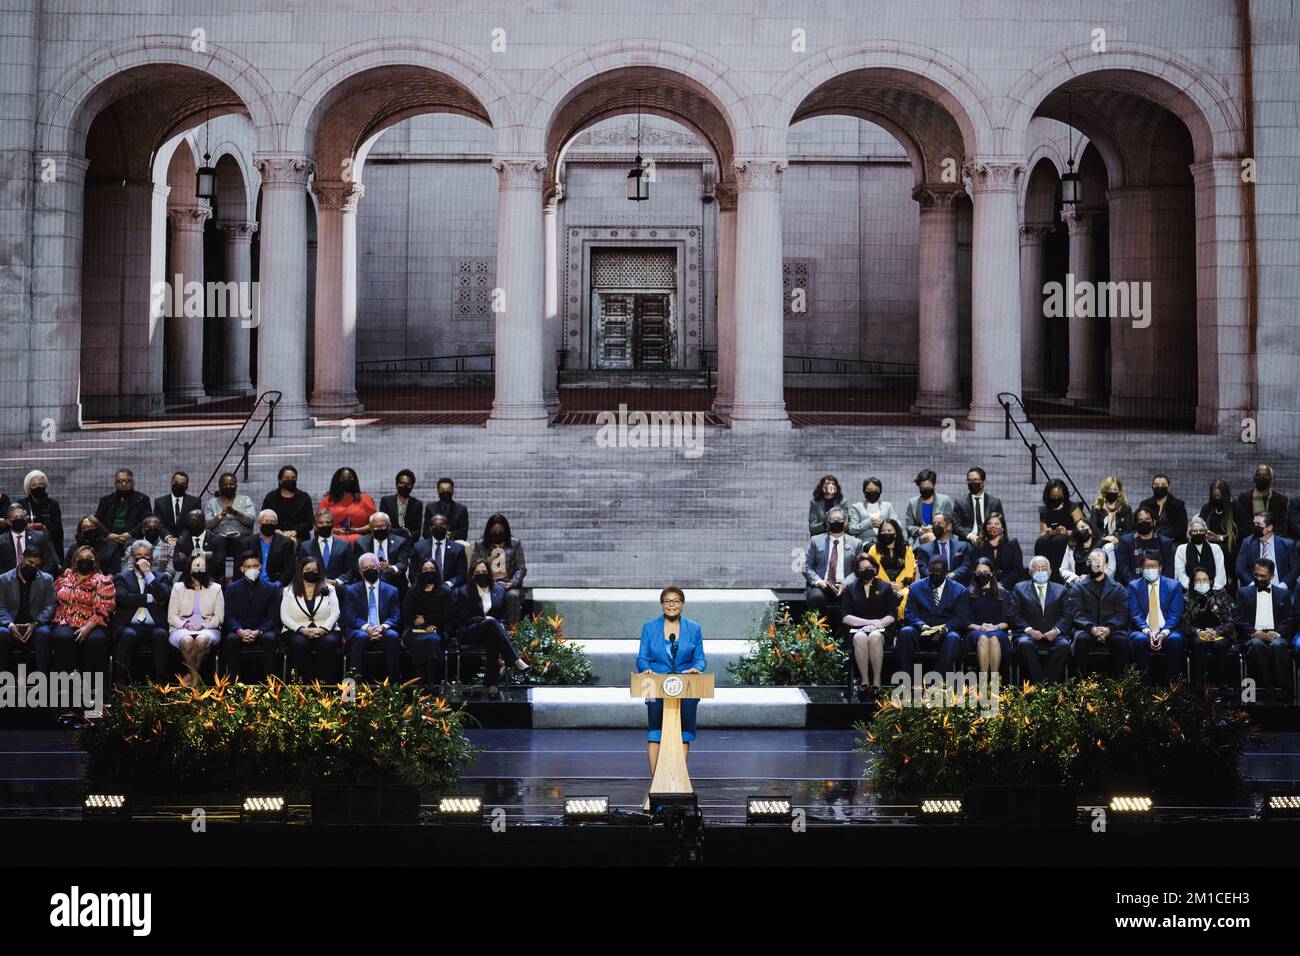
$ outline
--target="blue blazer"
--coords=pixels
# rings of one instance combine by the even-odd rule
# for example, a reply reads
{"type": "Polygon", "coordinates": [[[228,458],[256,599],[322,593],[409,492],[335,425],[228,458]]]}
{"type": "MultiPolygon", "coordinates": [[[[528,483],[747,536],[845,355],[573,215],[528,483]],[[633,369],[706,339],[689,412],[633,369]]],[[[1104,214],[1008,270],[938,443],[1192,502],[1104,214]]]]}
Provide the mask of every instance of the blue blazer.
{"type": "MultiPolygon", "coordinates": [[[[1285,584],[1288,590],[1294,590],[1297,577],[1300,573],[1300,560],[1297,559],[1295,542],[1275,534],[1273,538],[1273,559],[1275,566],[1274,580],[1285,584]]],[[[1253,583],[1253,565],[1260,555],[1260,546],[1256,535],[1251,535],[1244,540],[1238,553],[1236,568],[1239,584],[1245,586],[1253,583]]]]}
{"type": "Polygon", "coordinates": [[[669,643],[664,636],[665,619],[662,615],[642,625],[636,668],[638,672],[649,670],[660,674],[677,673],[693,668],[702,672],[706,670],[707,662],[704,654],[702,633],[699,624],[684,617],[680,618],[680,631],[677,643],[678,647],[675,661],[670,655],[669,643]]]}
{"type": "MultiPolygon", "coordinates": [[[[368,621],[367,588],[366,581],[358,581],[342,588],[341,626],[345,632],[352,633],[359,632],[368,621]]],[[[401,610],[399,593],[395,587],[381,580],[377,583],[378,611],[379,624],[387,630],[396,630],[399,621],[401,610]]]]}
{"type": "Polygon", "coordinates": [[[948,630],[961,634],[967,624],[968,604],[966,597],[966,588],[952,578],[944,584],[940,607],[936,608],[932,604],[931,587],[928,576],[923,576],[909,587],[909,595],[905,609],[906,624],[916,629],[943,624],[948,630]]]}
{"type": "Polygon", "coordinates": [[[355,549],[353,545],[341,537],[330,536],[330,557],[327,567],[323,561],[319,542],[314,536],[300,545],[299,562],[308,557],[321,563],[324,578],[337,581],[346,586],[357,579],[355,549]]]}
{"type": "MultiPolygon", "coordinates": [[[[963,576],[969,573],[966,566],[969,558],[970,546],[968,542],[950,538],[948,542],[949,558],[948,562],[950,571],[964,584],[967,579],[963,576]]],[[[933,541],[918,546],[914,549],[918,567],[918,574],[925,576],[923,569],[927,571],[929,562],[939,556],[939,542],[933,541]]]]}
{"type": "MultiPolygon", "coordinates": [[[[1176,580],[1163,576],[1159,580],[1159,598],[1161,611],[1164,616],[1164,624],[1162,629],[1172,633],[1179,631],[1184,609],[1184,598],[1182,589],[1176,580]]],[[[1148,627],[1148,584],[1144,578],[1140,577],[1128,585],[1128,596],[1130,625],[1136,632],[1148,627]]]]}
{"type": "Polygon", "coordinates": [[[256,629],[264,632],[277,633],[282,629],[279,615],[282,596],[282,588],[260,578],[251,584],[241,575],[226,585],[224,593],[225,609],[224,629],[228,634],[241,629],[256,629]]]}

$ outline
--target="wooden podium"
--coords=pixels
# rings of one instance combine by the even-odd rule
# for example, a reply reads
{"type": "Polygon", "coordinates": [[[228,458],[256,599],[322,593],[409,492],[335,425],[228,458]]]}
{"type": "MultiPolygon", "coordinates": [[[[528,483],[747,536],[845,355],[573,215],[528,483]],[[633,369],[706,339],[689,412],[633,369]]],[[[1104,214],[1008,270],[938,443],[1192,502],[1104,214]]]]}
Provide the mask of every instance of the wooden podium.
{"type": "Polygon", "coordinates": [[[660,699],[664,702],[660,749],[649,793],[690,793],[692,789],[688,774],[681,730],[681,700],[695,698],[706,699],[714,697],[714,674],[683,674],[632,673],[630,679],[630,696],[648,699],[660,699]]]}

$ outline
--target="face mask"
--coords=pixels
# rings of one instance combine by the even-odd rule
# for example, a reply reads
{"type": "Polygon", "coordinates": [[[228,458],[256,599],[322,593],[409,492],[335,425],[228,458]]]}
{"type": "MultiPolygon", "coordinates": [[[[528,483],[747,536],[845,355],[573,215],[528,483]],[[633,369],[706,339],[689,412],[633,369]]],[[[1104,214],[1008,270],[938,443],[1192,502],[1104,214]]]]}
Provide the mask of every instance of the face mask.
{"type": "Polygon", "coordinates": [[[830,532],[835,533],[843,532],[846,526],[844,521],[833,521],[828,523],[828,528],[830,532]]]}
{"type": "Polygon", "coordinates": [[[434,584],[439,583],[439,574],[435,571],[426,571],[420,573],[419,580],[424,584],[434,584]]]}
{"type": "Polygon", "coordinates": [[[1262,492],[1267,491],[1271,484],[1271,479],[1264,477],[1256,477],[1254,480],[1255,487],[1262,492]]]}
{"type": "Polygon", "coordinates": [[[368,583],[375,583],[379,578],[379,570],[375,568],[367,568],[361,572],[362,578],[368,583]]]}
{"type": "Polygon", "coordinates": [[[98,540],[100,533],[98,529],[93,527],[83,529],[80,533],[83,539],[87,541],[93,542],[98,540]]]}
{"type": "Polygon", "coordinates": [[[944,540],[947,536],[947,529],[945,525],[933,524],[933,530],[936,540],[944,540]]]}
{"type": "Polygon", "coordinates": [[[1055,509],[1060,507],[1063,503],[1064,499],[1061,497],[1053,496],[1049,498],[1050,506],[1055,509]]]}
{"type": "Polygon", "coordinates": [[[505,542],[505,535],[504,531],[494,531],[489,533],[488,540],[496,542],[505,542]]]}
{"type": "Polygon", "coordinates": [[[1168,489],[1164,487],[1159,488],[1153,488],[1153,498],[1157,500],[1162,500],[1168,496],[1168,489]]]}
{"type": "Polygon", "coordinates": [[[320,579],[320,573],[316,571],[306,571],[302,576],[304,581],[310,583],[317,583],[320,579]]]}
{"type": "Polygon", "coordinates": [[[408,497],[411,493],[413,489],[413,486],[409,484],[399,484],[397,487],[398,494],[404,497],[408,497]]]}
{"type": "Polygon", "coordinates": [[[15,533],[20,533],[26,530],[28,522],[26,518],[18,518],[11,521],[11,528],[15,533]]]}
{"type": "Polygon", "coordinates": [[[823,489],[823,497],[828,500],[834,499],[838,494],[838,489],[833,486],[823,489]]]}
{"type": "Polygon", "coordinates": [[[237,490],[235,486],[220,486],[220,496],[227,498],[233,498],[236,494],[237,490]]]}
{"type": "Polygon", "coordinates": [[[1100,577],[1105,575],[1105,566],[1100,564],[1090,565],[1091,574],[1095,577],[1100,577]]]}
{"type": "Polygon", "coordinates": [[[1267,532],[1266,528],[1262,526],[1255,526],[1255,537],[1258,538],[1263,537],[1267,532]]]}
{"type": "Polygon", "coordinates": [[[208,572],[204,571],[199,572],[194,572],[192,576],[195,582],[202,587],[206,587],[208,585],[210,578],[208,572]]]}
{"type": "Polygon", "coordinates": [[[491,582],[491,578],[490,574],[482,573],[474,575],[474,582],[481,587],[487,587],[491,582]]]}
{"type": "Polygon", "coordinates": [[[856,571],[859,579],[865,582],[871,581],[876,575],[876,571],[873,567],[865,566],[856,571]]]}
{"type": "Polygon", "coordinates": [[[921,488],[919,493],[921,498],[924,500],[928,500],[934,495],[934,488],[921,488]]]}
{"type": "Polygon", "coordinates": [[[441,541],[447,536],[447,530],[445,526],[434,526],[431,531],[432,538],[437,541],[441,541]]]}
{"type": "Polygon", "coordinates": [[[1160,569],[1151,568],[1143,569],[1143,577],[1149,583],[1157,581],[1160,576],[1160,569]]]}
{"type": "Polygon", "coordinates": [[[1153,529],[1153,524],[1149,521],[1138,521],[1135,526],[1137,531],[1141,534],[1145,535],[1150,533],[1153,529]]]}
{"type": "Polygon", "coordinates": [[[440,501],[444,503],[448,503],[452,501],[453,496],[453,492],[449,491],[440,491],[438,495],[440,501]]]}
{"type": "Polygon", "coordinates": [[[1032,578],[1035,583],[1040,585],[1048,583],[1050,576],[1049,572],[1043,571],[1038,571],[1033,573],[1032,578]]]}
{"type": "Polygon", "coordinates": [[[197,523],[188,526],[189,533],[195,538],[199,537],[205,531],[205,525],[201,523],[197,523]]]}
{"type": "Polygon", "coordinates": [[[186,494],[187,486],[176,483],[171,484],[171,490],[173,497],[181,498],[186,494]]]}
{"type": "Polygon", "coordinates": [[[987,572],[981,572],[974,575],[975,581],[981,585],[987,585],[992,579],[992,575],[987,572]]]}
{"type": "Polygon", "coordinates": [[[382,542],[386,540],[389,536],[389,529],[375,529],[372,533],[374,540],[382,542]]]}
{"type": "Polygon", "coordinates": [[[19,572],[24,581],[30,582],[35,579],[38,569],[31,565],[24,564],[20,566],[19,572]]]}
{"type": "Polygon", "coordinates": [[[866,502],[875,503],[879,501],[881,494],[879,491],[866,491],[864,495],[866,502]]]}
{"type": "Polygon", "coordinates": [[[257,581],[260,576],[260,569],[256,568],[245,569],[243,573],[245,578],[251,583],[257,581]]]}
{"type": "Polygon", "coordinates": [[[1109,503],[1113,503],[1117,501],[1119,497],[1119,492],[1109,491],[1104,494],[1104,500],[1109,503]]]}
{"type": "Polygon", "coordinates": [[[877,537],[881,543],[887,547],[892,545],[895,539],[895,536],[892,532],[888,534],[881,534],[877,537]]]}
{"type": "Polygon", "coordinates": [[[278,526],[277,524],[265,523],[260,526],[261,533],[265,536],[269,537],[275,534],[278,526]]]}
{"type": "Polygon", "coordinates": [[[76,563],[76,567],[77,571],[83,574],[91,573],[94,569],[96,563],[91,559],[81,558],[76,563]]]}
{"type": "Polygon", "coordinates": [[[946,573],[941,571],[936,572],[932,571],[929,575],[929,580],[932,586],[937,586],[941,584],[946,580],[946,573]]]}
{"type": "Polygon", "coordinates": [[[133,491],[130,489],[118,489],[117,492],[118,496],[122,499],[128,499],[132,495],[133,491]]]}
{"type": "Polygon", "coordinates": [[[145,539],[151,543],[156,543],[160,537],[160,529],[154,528],[146,529],[143,535],[145,539]]]}
{"type": "Polygon", "coordinates": [[[317,529],[317,534],[318,538],[328,538],[332,536],[332,526],[325,526],[317,529]]]}
{"type": "Polygon", "coordinates": [[[1255,584],[1257,591],[1264,592],[1268,591],[1271,585],[1271,580],[1263,580],[1256,578],[1255,580],[1255,584]]]}
{"type": "Polygon", "coordinates": [[[285,479],[280,482],[281,490],[292,493],[297,491],[297,479],[285,479]]]}
{"type": "Polygon", "coordinates": [[[1206,540],[1206,535],[1203,533],[1195,533],[1189,535],[1189,541],[1193,544],[1199,546],[1206,540]]]}
{"type": "Polygon", "coordinates": [[[1199,594],[1207,594],[1211,589],[1211,585],[1207,582],[1199,582],[1194,585],[1194,590],[1199,594]]]}
{"type": "Polygon", "coordinates": [[[1090,532],[1080,530],[1076,530],[1073,535],[1074,539],[1078,544],[1082,544],[1088,541],[1090,537],[1090,532]]]}
{"type": "Polygon", "coordinates": [[[968,482],[967,486],[970,493],[973,494],[978,494],[982,489],[982,484],[978,482],[968,482]]]}
{"type": "Polygon", "coordinates": [[[1002,529],[996,525],[992,527],[986,528],[986,538],[993,539],[1000,537],[1002,534],[1002,529]]]}
{"type": "Polygon", "coordinates": [[[42,486],[33,486],[29,491],[30,497],[36,500],[43,500],[47,497],[48,491],[46,487],[42,486]]]}

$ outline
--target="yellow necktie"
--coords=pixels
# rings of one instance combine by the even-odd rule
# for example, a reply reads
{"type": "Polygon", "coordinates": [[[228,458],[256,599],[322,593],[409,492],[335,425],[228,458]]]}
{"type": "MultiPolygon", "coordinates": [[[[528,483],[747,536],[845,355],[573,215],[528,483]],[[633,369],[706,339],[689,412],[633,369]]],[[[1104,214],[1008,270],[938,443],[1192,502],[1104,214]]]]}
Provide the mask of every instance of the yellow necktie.
{"type": "Polygon", "coordinates": [[[1150,629],[1157,632],[1163,628],[1163,618],[1160,607],[1159,592],[1159,581],[1149,583],[1149,598],[1148,625],[1150,629]]]}

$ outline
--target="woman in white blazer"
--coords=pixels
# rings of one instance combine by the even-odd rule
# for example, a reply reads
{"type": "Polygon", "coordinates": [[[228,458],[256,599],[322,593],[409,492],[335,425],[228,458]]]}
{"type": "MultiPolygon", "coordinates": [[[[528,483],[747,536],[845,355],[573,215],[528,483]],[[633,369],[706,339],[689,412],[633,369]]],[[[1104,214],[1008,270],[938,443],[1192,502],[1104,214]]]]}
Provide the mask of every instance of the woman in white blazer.
{"type": "Polygon", "coordinates": [[[337,590],[325,582],[319,560],[305,559],[300,563],[291,585],[283,590],[280,613],[282,625],[289,641],[293,666],[299,679],[308,682],[318,679],[329,681],[337,679],[337,669],[340,633],[337,628],[340,612],[337,590]]]}
{"type": "Polygon", "coordinates": [[[174,585],[170,595],[168,608],[169,642],[179,650],[187,671],[180,681],[186,686],[194,687],[201,664],[220,637],[221,626],[224,619],[224,598],[221,586],[210,580],[204,558],[196,557],[191,562],[185,577],[174,585]]]}

